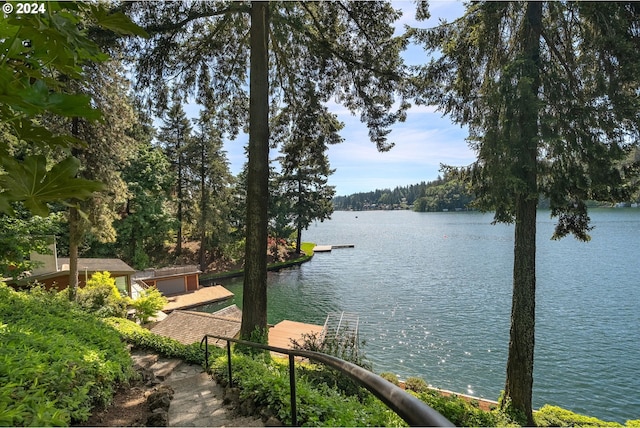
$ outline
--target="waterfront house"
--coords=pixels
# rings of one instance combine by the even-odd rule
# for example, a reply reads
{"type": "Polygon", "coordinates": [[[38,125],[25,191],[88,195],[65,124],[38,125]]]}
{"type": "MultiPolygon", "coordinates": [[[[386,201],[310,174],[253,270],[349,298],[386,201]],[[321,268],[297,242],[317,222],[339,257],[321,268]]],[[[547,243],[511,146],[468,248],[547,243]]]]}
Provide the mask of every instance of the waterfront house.
{"type": "Polygon", "coordinates": [[[142,285],[143,288],[154,287],[158,289],[163,295],[168,296],[192,292],[199,289],[199,275],[201,272],[197,266],[188,266],[180,266],[157,269],[150,269],[138,272],[133,276],[133,280],[142,285]]]}

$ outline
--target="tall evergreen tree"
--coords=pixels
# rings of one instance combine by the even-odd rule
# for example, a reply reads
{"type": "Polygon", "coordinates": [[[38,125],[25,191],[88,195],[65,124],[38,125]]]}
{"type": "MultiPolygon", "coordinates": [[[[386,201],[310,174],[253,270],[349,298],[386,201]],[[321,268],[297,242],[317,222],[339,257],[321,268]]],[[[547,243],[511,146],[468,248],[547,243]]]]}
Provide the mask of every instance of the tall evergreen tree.
{"type": "Polygon", "coordinates": [[[78,202],[70,207],[68,216],[69,226],[69,253],[70,263],[69,298],[74,301],[78,284],[77,260],[79,255],[79,248],[89,232],[100,242],[115,242],[116,233],[112,223],[117,219],[128,196],[128,190],[121,174],[122,168],[129,160],[135,145],[128,133],[133,124],[135,116],[127,95],[130,83],[123,77],[124,73],[122,66],[118,61],[113,60],[99,64],[88,63],[85,67],[88,78],[78,90],[90,95],[93,103],[102,111],[103,120],[99,122],[90,121],[77,117],[72,118],[70,125],[72,135],[81,140],[92,142],[85,147],[74,149],[73,153],[85,167],[78,172],[80,177],[102,183],[106,189],[95,194],[93,198],[86,201],[78,202]],[[85,212],[87,216],[82,216],[79,212],[85,212]]]}
{"type": "Polygon", "coordinates": [[[150,141],[138,143],[137,151],[123,171],[123,178],[127,184],[129,196],[119,219],[114,225],[116,229],[118,240],[115,254],[138,269],[144,269],[152,265],[164,262],[165,258],[161,256],[166,251],[165,242],[169,242],[177,226],[177,221],[170,206],[171,196],[175,183],[175,177],[168,159],[161,149],[152,145],[150,141]]]}
{"type": "Polygon", "coordinates": [[[269,151],[269,96],[275,109],[281,101],[290,104],[300,89],[300,82],[314,82],[323,104],[333,97],[352,111],[361,113],[361,120],[367,124],[371,140],[382,150],[391,148],[387,138],[390,124],[405,117],[406,103],[401,102],[398,111],[393,110],[397,92],[402,89],[403,65],[399,54],[406,44],[405,38],[394,38],[394,22],[401,15],[387,2],[259,2],[243,3],[222,1],[161,3],[142,2],[128,6],[137,20],[153,34],[150,43],[138,45],[138,81],[141,87],[153,88],[156,104],[166,106],[167,80],[187,93],[196,89],[198,98],[204,106],[215,106],[229,128],[224,130],[233,136],[246,117],[246,106],[249,105],[249,135],[247,193],[247,214],[244,298],[241,336],[247,340],[257,331],[262,340],[266,340],[266,263],[269,151]],[[246,92],[247,73],[249,73],[249,98],[246,92]]]}
{"type": "Polygon", "coordinates": [[[327,185],[328,177],[332,172],[326,152],[329,144],[337,144],[343,140],[338,133],[343,126],[327,108],[319,103],[319,98],[310,82],[306,89],[306,93],[300,101],[300,106],[297,102],[285,109],[278,117],[279,126],[275,127],[274,138],[283,140],[282,151],[283,155],[279,158],[282,172],[278,182],[283,189],[282,197],[291,203],[292,217],[296,232],[296,251],[300,254],[302,230],[307,228],[314,220],[322,221],[330,217],[333,211],[332,199],[335,194],[335,187],[327,185]]]}
{"type": "Polygon", "coordinates": [[[181,102],[178,97],[174,97],[171,107],[167,111],[157,137],[158,141],[164,150],[167,157],[170,161],[173,173],[176,178],[175,184],[177,228],[175,256],[180,256],[182,252],[184,218],[185,214],[184,207],[187,202],[186,196],[188,187],[186,174],[187,164],[187,157],[186,152],[191,136],[192,129],[191,124],[184,111],[181,102]]]}
{"type": "Polygon", "coordinates": [[[585,200],[625,201],[629,195],[628,178],[636,172],[623,162],[631,145],[637,142],[640,120],[638,76],[640,62],[639,5],[629,2],[594,3],[556,2],[480,2],[468,4],[464,17],[430,30],[412,32],[436,58],[419,73],[425,99],[437,105],[456,122],[468,125],[470,142],[479,159],[462,172],[471,182],[478,196],[477,205],[482,209],[495,211],[495,222],[515,222],[513,293],[508,360],[503,406],[509,405],[523,415],[528,426],[533,424],[531,401],[533,381],[536,266],[536,209],[540,194],[550,198],[552,216],[558,216],[554,239],[572,233],[580,240],[588,240],[589,222],[585,200]]]}
{"type": "Polygon", "coordinates": [[[231,228],[229,219],[230,215],[231,184],[232,178],[227,161],[226,154],[222,148],[222,139],[220,133],[207,114],[201,113],[200,118],[196,121],[198,129],[193,136],[190,146],[187,152],[191,160],[190,165],[191,173],[197,183],[198,195],[196,229],[200,241],[200,245],[198,258],[201,270],[205,270],[208,264],[207,251],[212,255],[221,255],[221,247],[230,240],[231,228]]]}

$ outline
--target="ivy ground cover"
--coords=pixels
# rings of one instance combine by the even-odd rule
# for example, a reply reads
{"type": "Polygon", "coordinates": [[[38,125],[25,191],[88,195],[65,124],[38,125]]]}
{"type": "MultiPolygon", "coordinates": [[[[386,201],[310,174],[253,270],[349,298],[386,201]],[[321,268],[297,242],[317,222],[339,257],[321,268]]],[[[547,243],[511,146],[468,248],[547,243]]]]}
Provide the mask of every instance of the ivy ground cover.
{"type": "Polygon", "coordinates": [[[109,402],[118,383],[127,381],[132,375],[131,358],[118,333],[97,318],[65,300],[64,293],[57,295],[39,290],[28,292],[17,292],[0,283],[0,426],[46,426],[65,425],[87,419],[94,405],[109,402]]]}

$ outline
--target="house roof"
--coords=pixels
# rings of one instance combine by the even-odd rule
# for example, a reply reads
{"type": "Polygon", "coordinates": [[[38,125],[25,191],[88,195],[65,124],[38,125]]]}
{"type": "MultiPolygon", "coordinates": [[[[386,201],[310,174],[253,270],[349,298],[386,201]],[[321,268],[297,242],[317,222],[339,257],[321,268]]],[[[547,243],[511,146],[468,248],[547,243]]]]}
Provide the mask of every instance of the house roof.
{"type": "MultiPolygon", "coordinates": [[[[80,274],[85,272],[90,273],[108,271],[114,276],[132,275],[136,271],[120,259],[110,258],[78,258],[78,270],[80,274]]],[[[9,284],[23,285],[35,280],[42,281],[69,275],[69,258],[57,258],[58,270],[25,277],[18,280],[13,280],[5,281],[9,284]]]]}
{"type": "Polygon", "coordinates": [[[157,269],[149,269],[142,271],[137,271],[133,277],[133,279],[137,280],[158,279],[162,279],[202,273],[199,269],[199,267],[194,265],[183,265],[181,266],[174,266],[157,269]]]}
{"type": "MultiPolygon", "coordinates": [[[[136,271],[120,259],[114,258],[78,258],[78,270],[81,271],[87,270],[89,272],[97,272],[108,271],[112,274],[132,274],[136,271]]],[[[58,258],[58,267],[59,271],[69,271],[70,258],[58,258]]]]}
{"type": "MultiPolygon", "coordinates": [[[[201,312],[177,310],[173,311],[163,320],[151,328],[151,332],[157,334],[175,339],[184,344],[189,344],[201,341],[205,334],[229,337],[236,337],[240,330],[241,320],[241,311],[234,304],[231,309],[227,308],[213,314],[201,312]]],[[[225,346],[225,342],[212,340],[211,343],[221,347],[225,346]]]]}

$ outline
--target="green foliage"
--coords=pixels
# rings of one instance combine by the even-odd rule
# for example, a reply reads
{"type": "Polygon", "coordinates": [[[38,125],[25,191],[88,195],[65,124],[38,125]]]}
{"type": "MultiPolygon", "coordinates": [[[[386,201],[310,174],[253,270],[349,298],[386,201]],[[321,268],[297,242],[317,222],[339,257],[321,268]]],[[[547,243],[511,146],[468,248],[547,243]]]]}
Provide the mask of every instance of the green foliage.
{"type": "Polygon", "coordinates": [[[498,400],[499,407],[502,413],[508,416],[512,420],[516,423],[523,426],[527,426],[527,418],[524,411],[521,409],[515,408],[510,397],[506,395],[504,390],[502,390],[498,400]]]}
{"type": "Polygon", "coordinates": [[[392,383],[397,386],[399,386],[400,383],[399,382],[397,375],[394,374],[390,372],[384,372],[379,375],[384,379],[392,383]]]}
{"type": "Polygon", "coordinates": [[[0,425],[34,426],[68,425],[73,422],[86,420],[94,404],[103,404],[110,401],[117,383],[127,381],[133,374],[130,357],[118,335],[113,329],[107,327],[95,317],[77,309],[75,305],[67,301],[64,293],[54,294],[36,288],[29,292],[16,292],[0,283],[0,425]]]}
{"type": "MultiPolygon", "coordinates": [[[[318,383],[307,376],[308,371],[301,370],[299,365],[296,374],[298,423],[304,426],[400,426],[404,423],[391,411],[378,400],[369,394],[362,399],[345,395],[323,383],[318,383]]],[[[254,400],[258,406],[267,406],[286,425],[291,423],[291,414],[288,367],[286,360],[272,359],[266,356],[252,358],[241,354],[232,356],[234,382],[241,390],[241,398],[254,400]]],[[[222,356],[216,360],[212,366],[215,374],[220,377],[226,376],[226,357],[222,356]]]]}
{"type": "Polygon", "coordinates": [[[472,193],[468,187],[459,178],[447,177],[446,174],[442,183],[427,187],[424,195],[416,200],[414,204],[414,211],[427,212],[448,210],[450,211],[468,209],[474,200],[472,193]]]}
{"type": "MultiPolygon", "coordinates": [[[[367,361],[358,343],[358,338],[354,335],[348,335],[344,337],[337,337],[321,339],[319,333],[313,333],[309,334],[303,333],[301,343],[296,340],[291,340],[293,349],[300,349],[323,353],[334,356],[357,365],[371,371],[371,363],[367,361]]],[[[329,386],[336,388],[345,394],[350,396],[363,397],[369,393],[356,382],[348,377],[342,375],[334,369],[322,365],[318,366],[313,365],[304,367],[308,376],[318,383],[323,383],[329,386]]],[[[365,345],[363,341],[360,345],[365,345]]]]}
{"type": "Polygon", "coordinates": [[[306,255],[311,256],[313,255],[313,250],[316,245],[315,243],[306,242],[302,242],[301,245],[301,252],[305,253],[306,255]]]}
{"type": "Polygon", "coordinates": [[[0,213],[0,277],[6,277],[19,278],[25,271],[29,271],[36,267],[30,259],[30,255],[32,251],[42,254],[46,254],[50,252],[48,247],[49,241],[47,237],[59,232],[64,217],[60,213],[52,214],[48,217],[32,216],[23,208],[14,203],[14,208],[15,217],[0,213]]]}
{"type": "Polygon", "coordinates": [[[8,201],[23,201],[26,207],[34,214],[42,216],[48,215],[49,211],[47,203],[62,199],[68,199],[72,198],[85,199],[94,192],[103,189],[103,186],[99,183],[83,179],[76,178],[80,165],[78,159],[70,156],[58,163],[48,168],[45,156],[36,155],[27,157],[21,161],[10,158],[2,158],[1,165],[5,173],[0,176],[0,189],[6,189],[0,195],[8,201]]]}
{"type": "MultiPolygon", "coordinates": [[[[256,327],[247,338],[241,338],[250,342],[262,344],[268,344],[268,329],[261,329],[256,327]]],[[[246,354],[246,355],[259,357],[263,355],[268,356],[269,352],[265,350],[254,347],[241,344],[238,344],[235,348],[238,352],[246,354]]]]}
{"type": "Polygon", "coordinates": [[[418,398],[440,413],[456,426],[518,426],[509,417],[498,410],[494,410],[490,412],[484,411],[477,407],[477,403],[472,403],[456,396],[444,396],[440,392],[433,390],[426,390],[416,394],[418,398]]]}
{"type": "MultiPolygon", "coordinates": [[[[204,351],[200,349],[199,343],[194,343],[189,345],[185,345],[173,339],[155,334],[144,328],[132,321],[126,319],[114,317],[104,319],[104,322],[115,329],[123,339],[139,348],[153,350],[167,357],[181,359],[189,363],[204,365],[204,351]]],[[[210,347],[210,352],[215,356],[217,348],[210,347]]],[[[222,349],[218,353],[223,354],[222,349]]]]}
{"type": "Polygon", "coordinates": [[[160,310],[166,305],[168,301],[157,288],[149,288],[144,290],[141,296],[131,302],[131,306],[135,309],[135,317],[143,324],[147,323],[150,317],[160,310]]]}
{"type": "MultiPolygon", "coordinates": [[[[127,33],[144,34],[122,13],[110,14],[104,5],[90,5],[86,3],[46,1],[44,10],[37,14],[12,14],[2,21],[0,28],[0,93],[2,100],[0,107],[0,122],[17,141],[22,141],[38,149],[61,149],[68,151],[70,147],[82,145],[79,140],[64,133],[59,134],[42,125],[40,119],[42,115],[50,113],[59,117],[80,117],[95,121],[101,116],[99,111],[93,108],[90,96],[71,93],[65,82],[83,79],[83,65],[89,62],[100,62],[109,59],[86,34],[89,22],[120,34],[127,33]]],[[[77,158],[67,155],[52,163],[40,155],[30,153],[18,158],[11,156],[11,147],[4,138],[0,142],[0,156],[2,163],[0,173],[0,211],[11,212],[10,201],[25,201],[25,205],[36,214],[46,215],[48,211],[47,202],[88,196],[100,187],[98,183],[74,177],[79,167],[77,158]]]]}
{"type": "Polygon", "coordinates": [[[572,427],[602,427],[606,426],[611,427],[619,427],[623,425],[615,422],[607,422],[596,418],[578,414],[568,410],[556,406],[546,405],[533,414],[537,426],[551,427],[555,426],[572,427]]]}
{"type": "Polygon", "coordinates": [[[427,382],[423,379],[418,377],[408,377],[405,382],[405,389],[419,393],[427,390],[428,386],[427,382]]]}
{"type": "Polygon", "coordinates": [[[77,290],[77,302],[82,309],[99,317],[109,317],[114,316],[125,317],[128,303],[128,298],[122,296],[117,288],[115,279],[111,277],[110,272],[95,272],[87,282],[86,286],[77,290]]]}

